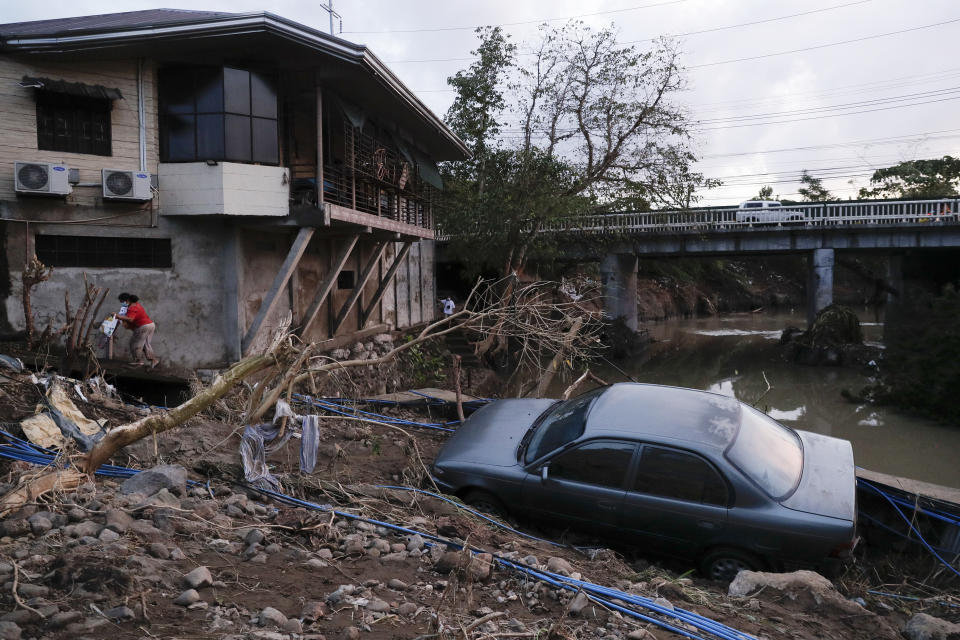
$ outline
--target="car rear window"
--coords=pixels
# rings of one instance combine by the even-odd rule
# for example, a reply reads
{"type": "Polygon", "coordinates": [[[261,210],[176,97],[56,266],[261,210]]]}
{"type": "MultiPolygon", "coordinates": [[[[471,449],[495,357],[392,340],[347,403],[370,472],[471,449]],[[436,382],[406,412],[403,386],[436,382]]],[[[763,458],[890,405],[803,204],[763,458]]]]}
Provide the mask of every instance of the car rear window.
{"type": "Polygon", "coordinates": [[[740,429],[734,441],[725,454],[730,461],[755,482],[776,501],[788,496],[799,483],[803,467],[803,449],[798,435],[769,417],[747,405],[742,405],[740,429]]]}
{"type": "Polygon", "coordinates": [[[557,404],[550,408],[537,427],[527,449],[525,459],[528,462],[536,460],[548,453],[571,442],[584,433],[586,417],[590,407],[595,400],[607,388],[598,388],[572,399],[557,404]]]}

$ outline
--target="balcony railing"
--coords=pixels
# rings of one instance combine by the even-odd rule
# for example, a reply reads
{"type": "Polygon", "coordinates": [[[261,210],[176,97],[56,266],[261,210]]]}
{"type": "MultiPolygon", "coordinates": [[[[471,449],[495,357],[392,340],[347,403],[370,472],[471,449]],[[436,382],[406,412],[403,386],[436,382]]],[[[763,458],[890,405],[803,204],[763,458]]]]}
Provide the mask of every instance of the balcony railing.
{"type": "MultiPolygon", "coordinates": [[[[323,201],[393,221],[433,230],[435,212],[440,205],[442,191],[422,179],[417,163],[403,155],[393,144],[380,140],[353,127],[349,121],[342,122],[344,147],[342,151],[343,163],[325,163],[323,169],[323,201]]],[[[294,166],[294,198],[313,204],[316,200],[315,166],[299,167],[294,166]]]]}

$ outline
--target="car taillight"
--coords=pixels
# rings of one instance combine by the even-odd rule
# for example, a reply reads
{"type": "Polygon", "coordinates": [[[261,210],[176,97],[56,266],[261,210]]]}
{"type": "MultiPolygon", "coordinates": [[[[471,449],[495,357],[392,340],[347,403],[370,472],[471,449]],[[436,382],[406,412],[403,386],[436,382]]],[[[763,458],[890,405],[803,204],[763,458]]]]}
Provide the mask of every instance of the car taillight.
{"type": "Polygon", "coordinates": [[[849,542],[839,545],[832,550],[829,555],[830,557],[841,558],[847,558],[851,556],[853,551],[858,543],[860,538],[856,536],[849,541],[849,542]]]}

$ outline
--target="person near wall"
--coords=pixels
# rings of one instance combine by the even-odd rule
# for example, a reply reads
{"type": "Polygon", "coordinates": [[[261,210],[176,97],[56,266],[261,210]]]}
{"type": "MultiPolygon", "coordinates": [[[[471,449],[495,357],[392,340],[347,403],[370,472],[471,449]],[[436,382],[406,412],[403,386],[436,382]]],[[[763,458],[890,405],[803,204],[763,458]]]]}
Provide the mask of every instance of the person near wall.
{"type": "Polygon", "coordinates": [[[449,296],[441,301],[443,308],[444,317],[448,317],[452,315],[455,309],[455,303],[449,296]]]}
{"type": "Polygon", "coordinates": [[[121,303],[127,302],[129,306],[124,314],[118,314],[118,318],[123,321],[126,328],[132,329],[132,334],[130,339],[131,365],[136,366],[144,365],[149,359],[151,369],[157,366],[160,362],[152,348],[152,338],[156,329],[156,325],[147,314],[144,308],[139,302],[138,296],[131,294],[121,294],[121,303]],[[126,301],[122,297],[126,295],[126,301]]]}

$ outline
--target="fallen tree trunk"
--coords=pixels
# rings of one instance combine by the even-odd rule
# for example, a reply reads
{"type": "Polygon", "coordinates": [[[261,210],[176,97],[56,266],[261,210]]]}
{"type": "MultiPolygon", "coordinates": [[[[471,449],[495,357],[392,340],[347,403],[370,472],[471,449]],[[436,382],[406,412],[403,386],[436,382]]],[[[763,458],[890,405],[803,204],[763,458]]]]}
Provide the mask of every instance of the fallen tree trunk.
{"type": "Polygon", "coordinates": [[[180,425],[193,416],[209,407],[244,379],[274,364],[276,360],[271,354],[248,357],[239,362],[215,379],[211,385],[190,399],[167,412],[151,415],[112,430],[106,435],[86,457],[82,464],[83,470],[90,475],[120,449],[148,435],[164,432],[180,425]]]}
{"type": "Polygon", "coordinates": [[[545,395],[553,379],[558,371],[567,351],[570,347],[583,325],[583,317],[578,317],[574,321],[570,329],[564,338],[563,344],[563,348],[557,351],[540,380],[536,390],[536,397],[541,398],[545,395]]]}

